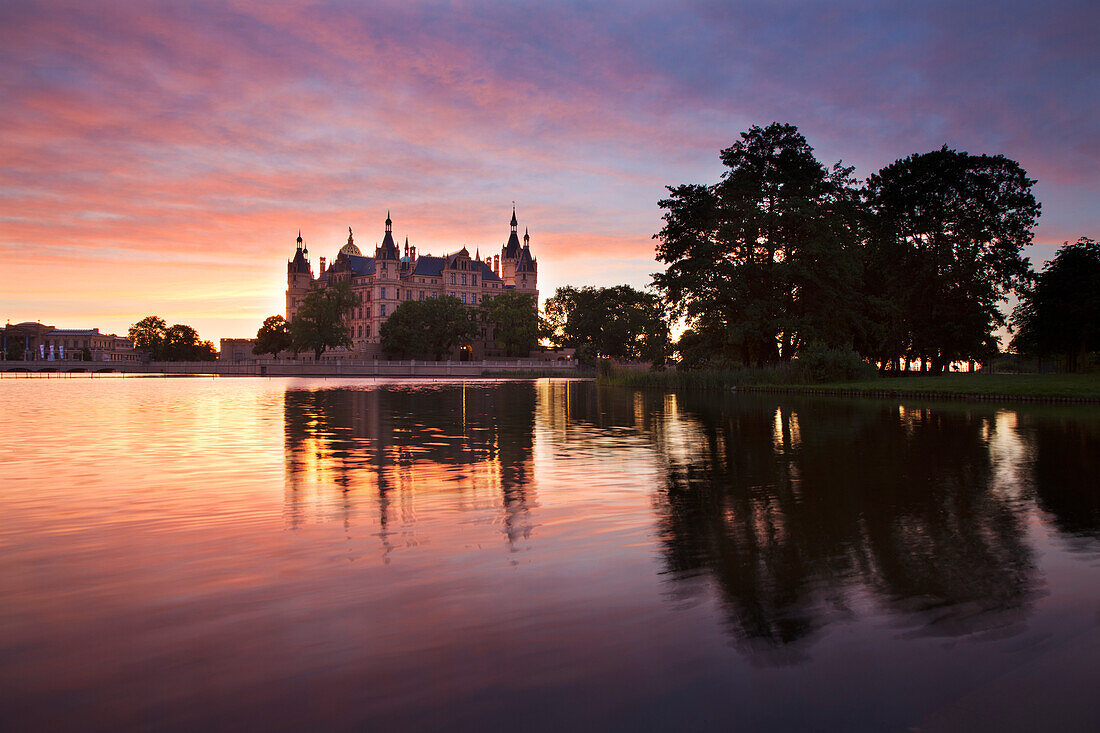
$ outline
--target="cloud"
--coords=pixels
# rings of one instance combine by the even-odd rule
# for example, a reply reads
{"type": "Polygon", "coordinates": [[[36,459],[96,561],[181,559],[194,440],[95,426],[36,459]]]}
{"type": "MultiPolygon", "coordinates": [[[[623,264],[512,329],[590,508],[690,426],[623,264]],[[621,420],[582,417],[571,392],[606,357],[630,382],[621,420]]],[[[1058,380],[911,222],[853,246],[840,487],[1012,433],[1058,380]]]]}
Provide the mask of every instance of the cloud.
{"type": "MultiPolygon", "coordinates": [[[[787,120],[799,125],[826,163],[843,157],[862,177],[897,158],[947,145],[973,152],[1004,152],[1039,179],[1044,205],[1042,241],[1097,234],[1095,195],[1100,189],[1100,126],[1095,115],[1098,11],[1089,3],[760,3],[257,3],[8,2],[0,10],[0,252],[58,290],[97,295],[88,278],[139,312],[160,297],[153,270],[168,268],[196,314],[223,290],[273,288],[271,298],[237,302],[224,324],[257,321],[281,304],[281,267],[301,227],[315,256],[336,251],[350,224],[367,247],[379,237],[385,210],[393,210],[398,230],[424,251],[500,246],[513,199],[532,234],[543,293],[572,280],[618,274],[641,286],[656,267],[650,237],[661,225],[656,203],[667,184],[714,181],[720,171],[716,153],[750,125],[787,120]],[[140,272],[149,284],[124,287],[124,272],[140,272]]],[[[16,319],[35,291],[4,276],[5,306],[16,319]]]]}

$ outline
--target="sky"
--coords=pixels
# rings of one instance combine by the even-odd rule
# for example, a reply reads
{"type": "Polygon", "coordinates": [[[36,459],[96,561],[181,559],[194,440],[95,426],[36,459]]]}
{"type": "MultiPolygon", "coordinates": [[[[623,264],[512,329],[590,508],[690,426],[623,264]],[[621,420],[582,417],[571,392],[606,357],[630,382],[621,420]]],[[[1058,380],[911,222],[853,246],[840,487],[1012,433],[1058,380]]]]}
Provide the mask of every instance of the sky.
{"type": "Polygon", "coordinates": [[[646,285],[657,270],[652,235],[662,227],[658,202],[668,185],[715,182],[723,170],[717,154],[750,127],[778,121],[796,124],[826,165],[843,159],[862,179],[897,159],[946,146],[976,154],[1005,154],[1034,177],[1042,214],[1029,255],[1040,264],[1064,241],[1100,234],[1100,6],[1094,2],[845,2],[215,2],[4,2],[0,17],[0,318],[120,333],[149,313],[197,328],[203,338],[251,337],[267,315],[283,312],[286,270],[300,228],[312,258],[333,257],[353,227],[356,243],[367,252],[381,239],[388,210],[396,238],[436,255],[462,248],[496,254],[508,236],[513,200],[538,262],[542,298],[561,285],[646,285]]]}

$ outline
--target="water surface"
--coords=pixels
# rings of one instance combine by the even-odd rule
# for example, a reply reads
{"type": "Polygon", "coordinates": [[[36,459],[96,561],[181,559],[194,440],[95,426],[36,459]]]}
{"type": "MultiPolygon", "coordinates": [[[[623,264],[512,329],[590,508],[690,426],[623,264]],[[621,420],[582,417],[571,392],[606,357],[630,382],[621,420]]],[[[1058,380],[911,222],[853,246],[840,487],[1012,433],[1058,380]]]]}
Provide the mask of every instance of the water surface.
{"type": "Polygon", "coordinates": [[[975,730],[1100,730],[1100,498],[1096,478],[1100,420],[1097,409],[852,401],[748,395],[682,395],[599,388],[588,382],[73,378],[0,379],[0,721],[15,730],[345,729],[350,730],[975,730]]]}

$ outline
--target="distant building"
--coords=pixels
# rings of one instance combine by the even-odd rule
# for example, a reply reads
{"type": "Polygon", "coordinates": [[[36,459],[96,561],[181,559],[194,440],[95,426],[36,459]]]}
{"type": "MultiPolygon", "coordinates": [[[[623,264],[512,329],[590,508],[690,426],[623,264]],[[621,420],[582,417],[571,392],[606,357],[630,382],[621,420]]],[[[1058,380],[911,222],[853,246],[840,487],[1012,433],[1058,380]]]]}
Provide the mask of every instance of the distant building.
{"type": "Polygon", "coordinates": [[[255,355],[252,350],[258,341],[254,338],[224,338],[220,340],[218,360],[230,362],[268,361],[275,360],[271,354],[255,355]]]}
{"type": "MultiPolygon", "coordinates": [[[[507,290],[532,294],[537,305],[537,262],[530,251],[530,238],[525,230],[522,246],[517,232],[518,222],[513,208],[509,235],[499,254],[482,259],[478,250],[472,257],[465,247],[444,256],[419,255],[406,237],[403,250],[399,250],[392,233],[392,221],[387,213],[383,240],[371,256],[364,255],[354,241],[351,229],[346,243],[327,268],[325,257],[320,258],[319,273],[315,276],[308,258],[308,251],[299,232],[296,251],[287,268],[286,319],[292,321],[302,300],[313,287],[348,281],[359,302],[348,318],[353,344],[351,349],[326,352],[326,358],[370,358],[380,354],[380,327],[402,302],[450,295],[472,307],[507,290]]],[[[476,340],[457,349],[454,357],[479,359],[500,355],[489,333],[484,333],[476,340]]]]}
{"type": "Polygon", "coordinates": [[[81,360],[86,348],[93,362],[114,362],[137,361],[142,358],[129,339],[112,334],[101,334],[98,328],[88,329],[61,329],[36,322],[25,322],[14,325],[8,323],[0,333],[0,359],[15,355],[20,360],[28,361],[69,360],[81,360]]]}

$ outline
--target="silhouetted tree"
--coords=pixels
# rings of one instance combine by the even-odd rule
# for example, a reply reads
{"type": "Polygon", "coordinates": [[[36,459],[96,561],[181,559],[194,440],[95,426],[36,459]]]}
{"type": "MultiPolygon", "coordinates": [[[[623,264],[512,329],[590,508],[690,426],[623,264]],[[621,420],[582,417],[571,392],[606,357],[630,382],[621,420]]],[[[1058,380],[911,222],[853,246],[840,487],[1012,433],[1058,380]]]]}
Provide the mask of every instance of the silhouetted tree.
{"type": "Polygon", "coordinates": [[[164,345],[167,328],[166,321],[156,316],[151,315],[144,318],[131,326],[128,331],[128,337],[133,342],[135,349],[144,351],[148,358],[155,360],[164,359],[164,345]]]}
{"type": "Polygon", "coordinates": [[[743,363],[762,364],[791,359],[801,346],[815,341],[831,347],[851,346],[853,328],[857,199],[849,169],[838,163],[829,171],[816,160],[813,150],[794,125],[774,123],[765,128],[754,126],[720,154],[726,169],[718,183],[710,186],[691,184],[669,187],[670,197],[658,203],[665,211],[663,229],[658,233],[657,260],[668,265],[665,272],[654,275],[654,284],[699,335],[707,337],[715,353],[736,354],[743,363]]]}
{"type": "Polygon", "coordinates": [[[319,360],[324,351],[331,348],[352,346],[351,331],[345,320],[351,309],[360,302],[352,292],[348,281],[341,281],[324,287],[315,287],[303,297],[296,314],[290,325],[291,347],[296,354],[302,351],[314,351],[315,359],[319,360]]]}
{"type": "Polygon", "coordinates": [[[591,357],[606,357],[625,360],[661,362],[667,357],[670,347],[669,327],[664,308],[658,296],[625,285],[607,288],[575,287],[559,287],[545,303],[544,333],[557,346],[574,348],[591,357]]]}
{"type": "Polygon", "coordinates": [[[274,315],[265,319],[256,336],[256,343],[252,350],[254,354],[260,355],[269,353],[275,356],[291,347],[292,341],[289,327],[282,315],[274,315]]]}
{"type": "Polygon", "coordinates": [[[902,350],[931,359],[933,372],[940,373],[954,360],[985,356],[995,344],[990,332],[1005,321],[998,307],[1012,289],[1025,284],[1030,264],[1020,253],[1030,241],[1040,208],[1031,191],[1034,182],[1017,163],[1002,156],[975,156],[944,148],[896,161],[868,179],[865,193],[870,215],[871,237],[866,250],[864,281],[872,307],[867,317],[879,327],[862,344],[877,358],[902,356],[902,350]]]}
{"type": "Polygon", "coordinates": [[[505,291],[495,297],[484,299],[481,305],[483,319],[492,329],[494,340],[497,346],[513,356],[525,356],[538,344],[539,324],[534,295],[512,291],[505,291]]]}
{"type": "Polygon", "coordinates": [[[176,324],[166,329],[163,348],[163,359],[170,361],[210,361],[216,358],[217,352],[211,341],[202,341],[196,330],[188,325],[176,324]]]}
{"type": "Polygon", "coordinates": [[[474,309],[463,304],[452,295],[418,301],[404,301],[381,326],[380,333],[382,350],[387,354],[401,358],[427,358],[442,359],[456,347],[473,339],[477,332],[474,309]]]}
{"type": "Polygon", "coordinates": [[[1100,349],[1100,244],[1084,236],[1074,244],[1065,243],[1028,288],[1023,289],[1019,305],[1013,311],[1011,321],[1016,333],[1011,345],[1017,352],[1041,355],[1064,354],[1066,372],[1084,368],[1086,353],[1100,349]]]}

